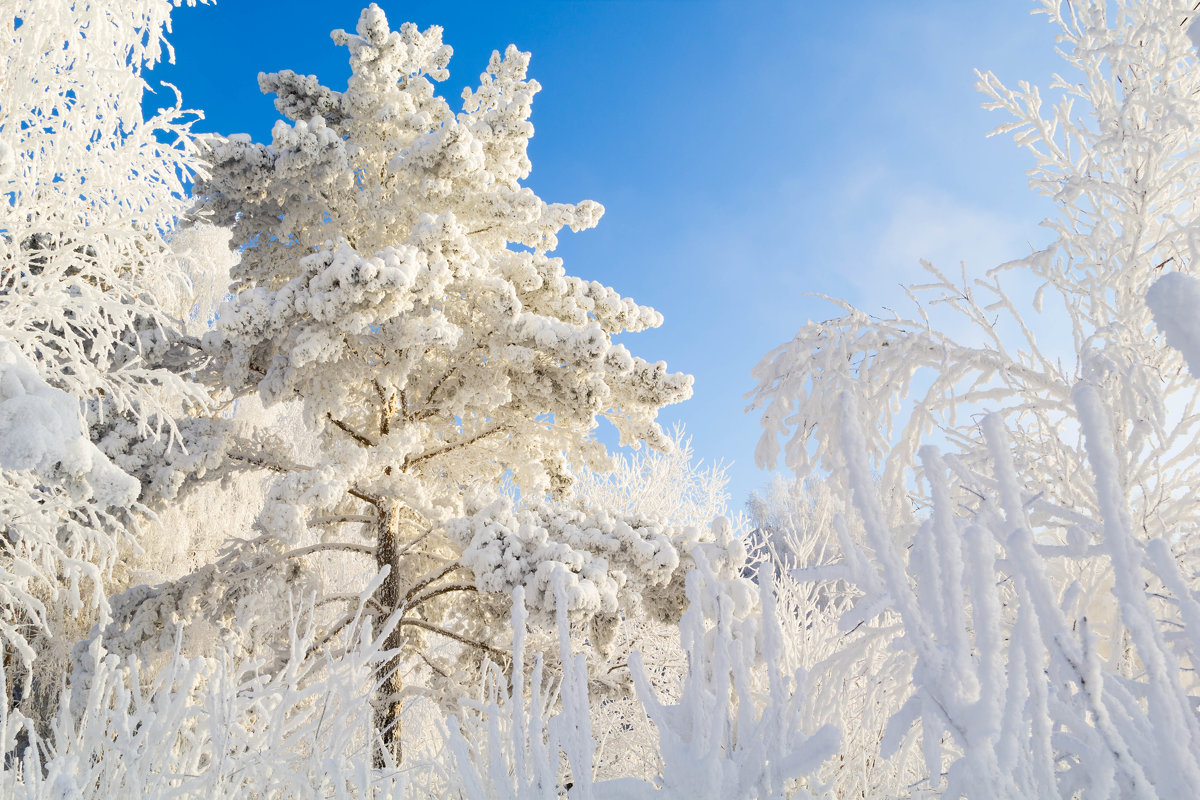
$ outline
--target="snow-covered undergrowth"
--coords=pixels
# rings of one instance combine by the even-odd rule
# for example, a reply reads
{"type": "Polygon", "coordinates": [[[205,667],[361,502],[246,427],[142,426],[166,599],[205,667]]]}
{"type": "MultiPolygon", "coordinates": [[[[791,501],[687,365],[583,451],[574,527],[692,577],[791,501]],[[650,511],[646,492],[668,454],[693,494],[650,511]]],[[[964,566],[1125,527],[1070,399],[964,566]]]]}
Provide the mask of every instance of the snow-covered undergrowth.
{"type": "Polygon", "coordinates": [[[91,662],[88,684],[69,687],[47,733],[14,710],[0,716],[0,734],[6,767],[0,778],[0,793],[12,798],[117,797],[264,798],[321,797],[402,797],[408,782],[399,770],[371,770],[372,718],[369,698],[387,654],[382,649],[388,626],[377,632],[360,615],[346,632],[357,644],[335,659],[309,657],[318,635],[310,608],[298,607],[289,636],[291,651],[285,664],[271,672],[261,660],[238,653],[235,647],[219,643],[208,656],[187,658],[177,650],[167,665],[153,675],[143,675],[137,658],[123,662],[95,640],[83,656],[91,662]]]}
{"type": "Polygon", "coordinates": [[[404,762],[372,766],[371,752],[377,741],[370,700],[392,656],[382,648],[395,618],[375,634],[364,612],[371,591],[364,592],[356,619],[344,634],[355,644],[333,657],[310,658],[318,643],[311,606],[296,608],[288,661],[274,669],[221,643],[210,656],[185,658],[179,650],[155,676],[142,675],[136,658],[123,662],[95,640],[80,658],[90,662],[89,682],[69,689],[47,735],[15,710],[0,717],[0,743],[7,767],[0,779],[5,796],[26,798],[93,797],[375,797],[556,798],[570,784],[572,797],[668,797],[711,798],[799,796],[785,791],[836,751],[838,732],[830,725],[807,736],[799,722],[804,670],[785,674],[780,651],[783,638],[769,581],[760,585],[758,605],[749,582],[725,569],[714,570],[701,554],[688,580],[689,609],[680,626],[681,643],[689,662],[675,703],[663,704],[656,695],[636,654],[631,663],[638,698],[656,726],[661,773],[652,780],[595,775],[592,715],[586,657],[573,652],[562,579],[556,582],[560,677],[549,675],[539,653],[526,675],[527,614],[521,587],[514,592],[512,662],[485,664],[480,698],[465,697],[443,729],[428,731],[445,746],[424,749],[404,762]]]}

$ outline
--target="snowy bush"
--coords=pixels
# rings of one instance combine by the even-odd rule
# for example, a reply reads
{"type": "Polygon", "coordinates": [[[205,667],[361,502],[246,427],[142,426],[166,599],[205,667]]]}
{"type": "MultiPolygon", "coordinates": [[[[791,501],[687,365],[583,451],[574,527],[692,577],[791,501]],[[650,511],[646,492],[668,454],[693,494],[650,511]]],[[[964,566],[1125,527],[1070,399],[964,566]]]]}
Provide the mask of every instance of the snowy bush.
{"type": "Polygon", "coordinates": [[[628,775],[594,775],[596,745],[592,732],[585,656],[572,654],[562,581],[557,581],[559,646],[562,666],[560,711],[552,714],[552,697],[543,686],[543,659],[536,656],[527,698],[523,677],[525,613],[520,589],[514,597],[514,661],[510,691],[504,684],[502,671],[494,669],[468,735],[458,719],[451,717],[449,743],[462,776],[465,796],[471,800],[502,798],[555,798],[563,782],[571,784],[571,797],[620,798],[777,798],[806,796],[797,782],[814,771],[837,750],[838,732],[832,725],[810,733],[802,727],[800,708],[805,686],[803,670],[787,671],[771,582],[761,583],[757,604],[749,581],[726,569],[714,570],[701,553],[696,555],[697,568],[688,573],[688,608],[680,623],[680,643],[688,661],[672,703],[661,703],[642,668],[640,652],[629,659],[641,706],[654,724],[658,739],[652,745],[661,758],[661,773],[647,780],[628,775]],[[566,762],[565,774],[560,766],[560,751],[566,762]]]}

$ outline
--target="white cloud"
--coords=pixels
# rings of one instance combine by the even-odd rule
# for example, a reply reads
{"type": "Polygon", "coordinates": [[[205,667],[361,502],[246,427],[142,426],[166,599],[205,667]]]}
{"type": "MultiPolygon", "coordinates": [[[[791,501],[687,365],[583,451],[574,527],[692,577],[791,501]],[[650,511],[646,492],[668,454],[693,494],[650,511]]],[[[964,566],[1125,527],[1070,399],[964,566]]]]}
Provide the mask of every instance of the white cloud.
{"type": "Polygon", "coordinates": [[[919,190],[901,196],[890,204],[890,213],[874,243],[874,267],[868,274],[873,280],[864,287],[870,291],[881,290],[892,296],[895,282],[907,283],[922,280],[921,260],[928,260],[943,271],[958,273],[960,264],[965,263],[970,273],[978,274],[1000,263],[1027,254],[1030,248],[1025,238],[1030,226],[1004,217],[992,210],[972,206],[936,190],[919,190]]]}

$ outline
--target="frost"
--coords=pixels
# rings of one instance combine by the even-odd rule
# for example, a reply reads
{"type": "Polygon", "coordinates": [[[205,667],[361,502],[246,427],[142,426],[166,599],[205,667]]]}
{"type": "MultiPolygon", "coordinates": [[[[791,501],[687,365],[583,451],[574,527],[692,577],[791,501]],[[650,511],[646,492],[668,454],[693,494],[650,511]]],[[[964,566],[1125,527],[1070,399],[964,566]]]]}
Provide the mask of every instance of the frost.
{"type": "Polygon", "coordinates": [[[16,155],[11,146],[2,138],[0,138],[0,181],[6,181],[15,176],[16,166],[17,166],[16,155]]]}

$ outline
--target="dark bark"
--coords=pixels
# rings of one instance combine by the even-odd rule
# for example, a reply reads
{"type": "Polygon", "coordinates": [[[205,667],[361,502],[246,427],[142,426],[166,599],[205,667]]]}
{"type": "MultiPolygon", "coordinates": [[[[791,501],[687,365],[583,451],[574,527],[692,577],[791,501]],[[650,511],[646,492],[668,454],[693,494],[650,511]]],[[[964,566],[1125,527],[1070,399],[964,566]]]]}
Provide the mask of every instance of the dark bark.
{"type": "MultiPolygon", "coordinates": [[[[397,765],[402,758],[401,699],[401,659],[397,654],[386,663],[375,701],[375,726],[380,736],[380,750],[375,753],[376,767],[383,767],[384,752],[389,752],[397,765]]],[[[401,507],[398,503],[392,505],[380,521],[376,555],[377,565],[381,570],[385,565],[390,567],[389,573],[377,591],[376,598],[380,606],[390,614],[399,606],[401,599],[399,560],[399,543],[401,523],[401,507]]],[[[389,635],[385,644],[386,649],[393,650],[398,649],[402,641],[401,627],[397,625],[389,635]]]]}

